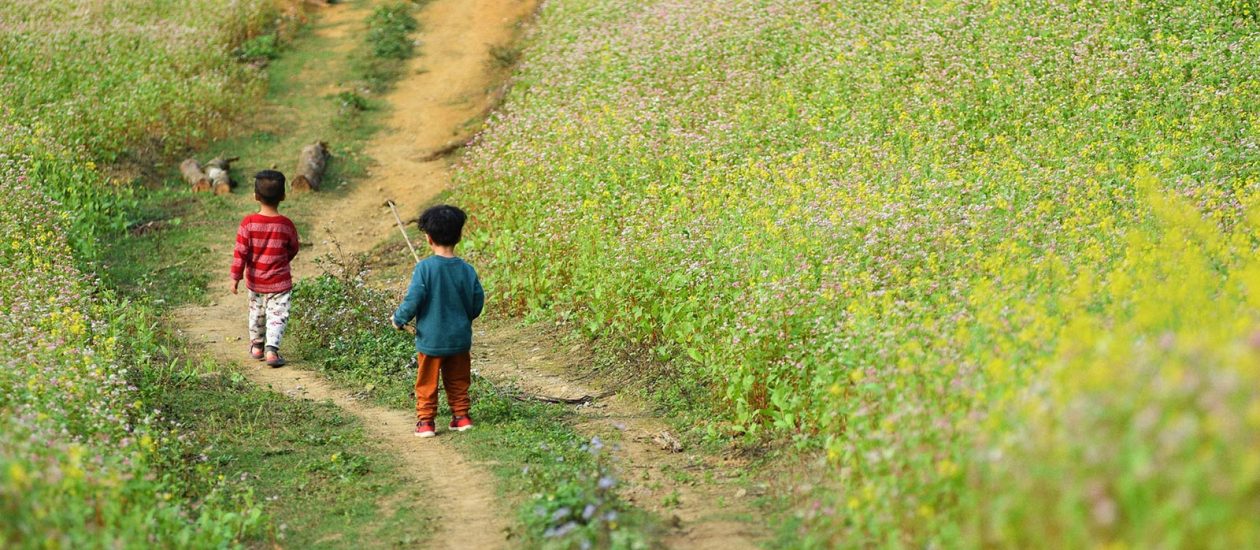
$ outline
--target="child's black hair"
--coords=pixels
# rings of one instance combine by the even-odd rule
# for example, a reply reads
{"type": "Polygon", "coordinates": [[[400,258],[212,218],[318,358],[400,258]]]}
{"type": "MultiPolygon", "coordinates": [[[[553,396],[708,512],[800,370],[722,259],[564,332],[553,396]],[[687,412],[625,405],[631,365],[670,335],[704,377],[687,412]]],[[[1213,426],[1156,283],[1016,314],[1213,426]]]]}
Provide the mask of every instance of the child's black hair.
{"type": "Polygon", "coordinates": [[[419,218],[418,223],[420,229],[430,236],[437,245],[446,246],[455,246],[461,239],[461,233],[467,217],[464,211],[457,207],[449,205],[438,205],[426,209],[419,218]]]}
{"type": "Polygon", "coordinates": [[[285,177],[281,172],[274,170],[262,170],[255,174],[255,193],[260,201],[269,206],[275,207],[285,199],[285,177]]]}

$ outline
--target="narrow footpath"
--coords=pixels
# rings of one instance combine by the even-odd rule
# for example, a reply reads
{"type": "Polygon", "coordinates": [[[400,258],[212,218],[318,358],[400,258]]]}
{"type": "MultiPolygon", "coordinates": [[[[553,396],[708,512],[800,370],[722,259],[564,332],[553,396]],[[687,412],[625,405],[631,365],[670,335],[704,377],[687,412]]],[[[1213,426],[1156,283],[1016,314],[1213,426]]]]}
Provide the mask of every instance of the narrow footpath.
{"type": "MultiPolygon", "coordinates": [[[[334,237],[348,253],[364,252],[396,230],[381,203],[392,198],[403,212],[413,212],[445,187],[448,180],[445,160],[421,161],[422,156],[460,136],[466,122],[484,112],[493,100],[492,47],[507,44],[514,38],[516,23],[534,10],[534,0],[433,0],[419,14],[423,43],[386,100],[391,105],[391,119],[366,149],[375,162],[370,177],[333,202],[311,210],[319,213],[309,223],[316,233],[303,238],[314,245],[304,249],[293,269],[298,278],[317,275],[313,260],[328,249],[324,242],[334,237]]],[[[247,363],[243,371],[253,382],[296,397],[330,401],[360,418],[369,434],[407,466],[407,473],[431,491],[438,503],[426,519],[436,531],[429,544],[436,548],[504,548],[513,513],[502,507],[493,475],[485,468],[469,462],[446,442],[414,438],[414,414],[364,403],[307,370],[300,359],[292,356],[288,368],[267,369],[247,359],[243,337],[247,307],[244,298],[230,295],[226,276],[214,278],[208,293],[218,298],[208,306],[185,308],[178,313],[178,324],[189,339],[223,362],[247,363]]],[[[360,34],[371,9],[350,4],[333,4],[314,14],[327,24],[314,31],[330,38],[360,34]]],[[[230,259],[230,242],[213,251],[216,256],[230,259]]],[[[305,201],[332,201],[317,195],[301,198],[305,201]]]]}
{"type": "MultiPolygon", "coordinates": [[[[389,104],[389,119],[364,150],[372,160],[369,177],[350,185],[346,192],[301,195],[310,229],[303,235],[304,249],[293,266],[296,278],[314,277],[320,272],[313,260],[330,251],[334,239],[344,253],[368,252],[398,231],[383,202],[393,199],[402,215],[412,215],[448,187],[448,162],[430,154],[468,136],[496,101],[501,72],[494,69],[492,49],[512,43],[520,23],[537,8],[538,0],[432,0],[420,12],[419,55],[410,60],[401,78],[383,99],[389,104]]],[[[443,438],[421,440],[413,436],[414,416],[411,411],[375,406],[332,384],[293,355],[285,368],[270,369],[247,358],[245,298],[229,294],[226,271],[231,241],[215,244],[212,254],[223,259],[224,276],[214,278],[208,293],[214,298],[209,306],[191,306],[177,311],[177,322],[184,336],[220,361],[244,365],[242,371],[256,384],[298,398],[329,401],[359,418],[370,436],[403,461],[407,475],[426,488],[439,503],[425,519],[435,530],[425,547],[457,549],[504,549],[515,513],[496,492],[496,479],[485,466],[468,460],[443,438]]],[[[666,547],[729,550],[756,548],[766,531],[751,502],[756,492],[739,479],[743,464],[673,448],[666,423],[642,404],[615,394],[580,408],[583,419],[577,429],[615,441],[629,501],[666,519],[669,529],[661,541],[666,547]]],[[[577,377],[587,356],[557,347],[555,337],[540,329],[500,323],[478,329],[473,368],[492,380],[513,383],[538,394],[566,397],[607,394],[577,377]]],[[[338,50],[348,52],[372,10],[368,2],[338,3],[317,9],[315,33],[338,50]]]]}

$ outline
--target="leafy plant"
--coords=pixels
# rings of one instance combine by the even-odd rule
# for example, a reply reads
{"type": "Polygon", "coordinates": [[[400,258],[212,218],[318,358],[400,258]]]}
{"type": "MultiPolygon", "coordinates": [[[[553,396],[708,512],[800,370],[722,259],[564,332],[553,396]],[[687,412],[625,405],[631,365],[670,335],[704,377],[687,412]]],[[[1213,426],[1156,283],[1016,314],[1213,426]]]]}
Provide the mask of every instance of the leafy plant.
{"type": "Polygon", "coordinates": [[[279,38],[277,34],[271,33],[259,35],[244,42],[234,52],[237,57],[244,61],[249,61],[272,60],[279,56],[280,50],[279,38]]]}
{"type": "Polygon", "coordinates": [[[410,58],[415,47],[409,35],[418,28],[418,24],[412,12],[413,8],[409,2],[397,2],[393,3],[377,6],[368,20],[368,29],[367,40],[371,47],[372,54],[379,58],[400,60],[410,58]]]}
{"type": "Polygon", "coordinates": [[[370,108],[370,104],[366,98],[356,92],[350,91],[344,91],[339,93],[335,96],[338,103],[343,110],[354,113],[365,111],[370,108]]]}

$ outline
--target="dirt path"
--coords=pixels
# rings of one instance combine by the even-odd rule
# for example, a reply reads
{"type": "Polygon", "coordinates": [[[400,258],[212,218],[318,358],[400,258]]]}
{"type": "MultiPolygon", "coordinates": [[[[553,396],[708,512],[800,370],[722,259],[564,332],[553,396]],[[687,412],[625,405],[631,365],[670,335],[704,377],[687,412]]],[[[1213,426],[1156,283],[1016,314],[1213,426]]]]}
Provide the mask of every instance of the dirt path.
{"type": "Polygon", "coordinates": [[[394,221],[382,204],[392,198],[403,218],[417,216],[421,207],[446,188],[449,181],[446,160],[422,160],[425,156],[459,138],[468,137],[468,126],[490,108],[498,78],[492,65],[491,48],[512,43],[517,23],[534,11],[537,0],[433,0],[420,13],[421,55],[411,61],[402,81],[385,98],[392,107],[386,125],[366,148],[375,163],[368,179],[312,225],[318,233],[308,238],[317,248],[299,257],[295,271],[304,274],[314,273],[313,259],[327,250],[327,230],[333,234],[347,253],[365,252],[397,231],[394,221]]]}
{"type": "MultiPolygon", "coordinates": [[[[765,489],[736,483],[745,463],[733,458],[721,459],[671,446],[677,442],[662,419],[650,413],[644,403],[616,394],[577,408],[584,420],[577,427],[587,435],[600,435],[619,444],[615,452],[619,458],[622,480],[628,487],[622,493],[636,505],[671,521],[663,543],[670,548],[729,550],[758,548],[757,542],[767,535],[750,500],[765,489]]],[[[554,344],[558,338],[536,325],[527,327],[500,321],[476,328],[473,367],[480,374],[497,383],[511,383],[529,394],[568,399],[606,395],[606,390],[575,374],[586,371],[591,359],[581,344],[564,350],[554,344]]]]}
{"type": "MultiPolygon", "coordinates": [[[[498,74],[491,64],[490,48],[512,42],[516,23],[536,8],[537,0],[433,0],[420,13],[422,47],[390,94],[385,97],[391,108],[386,125],[365,149],[374,161],[369,178],[339,196],[305,195],[299,199],[314,235],[304,235],[305,249],[293,268],[297,277],[315,276],[314,259],[327,251],[334,237],[345,253],[366,252],[397,231],[383,201],[393,199],[404,217],[411,217],[449,184],[445,160],[423,161],[426,154],[468,134],[469,128],[492,104],[498,74]]],[[[177,318],[187,337],[221,360],[243,364],[245,373],[256,383],[301,399],[328,400],[360,418],[371,436],[407,464],[408,474],[431,491],[435,501],[429,521],[437,531],[427,545],[436,548],[504,548],[512,512],[502,508],[492,475],[480,465],[469,462],[441,438],[423,441],[412,435],[414,419],[410,412],[383,408],[361,401],[309,371],[293,356],[289,367],[271,370],[245,358],[245,300],[227,293],[226,281],[218,277],[209,292],[218,299],[209,306],[181,309],[177,318]]],[[[663,450],[660,436],[668,427],[639,403],[614,395],[579,409],[584,417],[578,429],[619,442],[617,449],[628,500],[673,521],[664,541],[667,547],[730,550],[753,548],[764,535],[750,502],[749,489],[736,482],[742,463],[695,454],[663,450]]],[[[565,398],[600,393],[591,382],[573,378],[586,358],[580,350],[558,350],[555,337],[537,329],[499,323],[478,330],[473,367],[492,380],[513,382],[532,392],[565,398]]],[[[315,33],[339,52],[350,52],[371,7],[361,3],[343,3],[323,8],[315,33]]],[[[231,251],[225,244],[213,252],[226,259],[231,251]]]]}
{"type": "MultiPolygon", "coordinates": [[[[511,42],[515,23],[534,9],[535,0],[434,0],[420,12],[422,53],[412,61],[387,100],[393,106],[390,123],[366,149],[376,162],[371,179],[360,183],[334,203],[320,196],[303,197],[318,214],[309,220],[319,234],[303,238],[317,245],[305,250],[294,267],[296,277],[314,276],[313,258],[323,252],[319,244],[330,231],[348,253],[368,250],[395,229],[382,204],[387,197],[396,201],[404,215],[410,215],[448,184],[445,161],[420,162],[420,155],[446,143],[464,131],[464,123],[487,109],[496,75],[491,69],[490,47],[511,42]]],[[[228,294],[225,278],[215,278],[208,292],[217,299],[208,306],[185,308],[177,313],[177,321],[187,337],[220,360],[240,363],[253,382],[294,396],[332,402],[359,417],[371,435],[406,464],[410,474],[433,493],[432,515],[425,518],[436,531],[427,546],[438,548],[504,548],[512,513],[501,508],[493,476],[481,466],[469,462],[440,438],[426,441],[413,437],[414,415],[361,402],[302,367],[300,360],[283,369],[269,369],[245,358],[245,299],[228,294]]],[[[317,15],[325,23],[315,29],[323,39],[355,40],[370,9],[360,4],[335,4],[317,15]]],[[[230,246],[223,245],[213,252],[221,257],[230,257],[230,246]]]]}

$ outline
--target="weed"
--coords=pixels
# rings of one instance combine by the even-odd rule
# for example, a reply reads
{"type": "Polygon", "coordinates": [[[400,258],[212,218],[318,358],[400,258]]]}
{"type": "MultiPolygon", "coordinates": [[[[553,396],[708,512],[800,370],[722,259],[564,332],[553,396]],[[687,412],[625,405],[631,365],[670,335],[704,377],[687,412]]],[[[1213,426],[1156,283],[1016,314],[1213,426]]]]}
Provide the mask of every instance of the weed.
{"type": "Polygon", "coordinates": [[[251,62],[268,61],[276,58],[280,55],[279,38],[277,34],[262,34],[246,41],[239,46],[234,52],[237,58],[243,61],[251,62]]]}
{"type": "Polygon", "coordinates": [[[360,112],[368,110],[371,106],[367,99],[358,93],[353,91],[344,91],[339,93],[335,96],[338,103],[343,111],[354,112],[360,112]]]}
{"type": "Polygon", "coordinates": [[[514,66],[519,60],[521,55],[521,51],[519,47],[510,43],[509,45],[497,45],[491,47],[490,52],[493,63],[496,67],[505,69],[514,66]]]}
{"type": "Polygon", "coordinates": [[[411,57],[415,46],[409,35],[418,28],[418,24],[412,12],[414,6],[409,2],[397,2],[376,7],[368,20],[367,40],[373,56],[384,59],[403,60],[411,57]]]}

